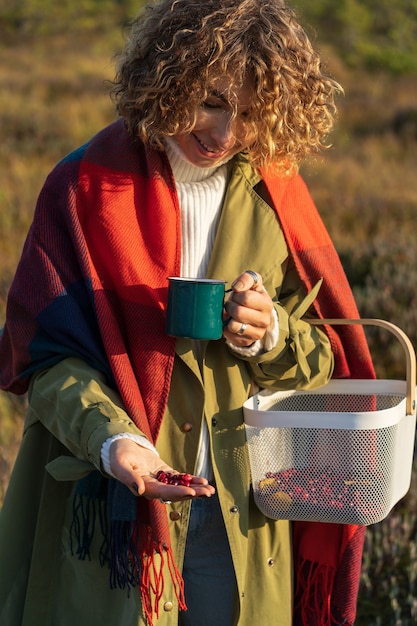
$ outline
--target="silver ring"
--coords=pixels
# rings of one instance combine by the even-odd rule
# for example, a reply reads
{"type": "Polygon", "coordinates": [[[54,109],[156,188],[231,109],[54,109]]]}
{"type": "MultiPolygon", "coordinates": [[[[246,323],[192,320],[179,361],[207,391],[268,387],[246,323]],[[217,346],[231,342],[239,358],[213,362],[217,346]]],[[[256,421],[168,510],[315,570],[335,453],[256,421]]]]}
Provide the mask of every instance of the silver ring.
{"type": "Polygon", "coordinates": [[[245,270],[244,274],[245,273],[248,273],[253,279],[254,281],[254,285],[257,285],[259,281],[258,274],[255,272],[251,270],[245,270]]]}
{"type": "Polygon", "coordinates": [[[247,327],[247,324],[243,322],[240,328],[237,332],[236,334],[241,335],[243,335],[247,327]]]}
{"type": "Polygon", "coordinates": [[[168,500],[165,500],[161,498],[159,498],[159,501],[163,504],[167,505],[172,504],[172,501],[168,500]]]}

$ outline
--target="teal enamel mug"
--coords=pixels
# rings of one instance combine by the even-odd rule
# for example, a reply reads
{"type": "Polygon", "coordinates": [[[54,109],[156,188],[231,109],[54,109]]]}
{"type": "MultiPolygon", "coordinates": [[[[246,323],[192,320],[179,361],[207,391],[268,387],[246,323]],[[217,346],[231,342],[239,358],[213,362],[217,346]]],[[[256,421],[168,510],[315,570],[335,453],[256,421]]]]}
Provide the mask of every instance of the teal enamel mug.
{"type": "Polygon", "coordinates": [[[184,337],[202,340],[215,340],[222,337],[223,329],[223,321],[222,316],[224,301],[226,280],[169,277],[168,300],[166,328],[167,334],[178,337],[184,337]]]}

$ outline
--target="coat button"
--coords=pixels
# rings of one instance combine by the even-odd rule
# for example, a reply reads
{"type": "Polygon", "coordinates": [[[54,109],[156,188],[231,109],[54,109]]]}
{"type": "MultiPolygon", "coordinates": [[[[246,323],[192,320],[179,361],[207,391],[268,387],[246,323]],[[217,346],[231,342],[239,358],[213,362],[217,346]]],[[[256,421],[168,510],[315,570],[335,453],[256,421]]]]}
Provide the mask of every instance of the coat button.
{"type": "Polygon", "coordinates": [[[267,562],[270,567],[274,566],[275,562],[273,558],[269,558],[267,562]]]}
{"type": "Polygon", "coordinates": [[[213,417],[211,422],[213,427],[216,427],[217,423],[217,420],[214,418],[213,417]]]}
{"type": "Polygon", "coordinates": [[[181,517],[181,513],[177,511],[171,511],[169,515],[170,519],[173,521],[178,521],[181,517]]]}
{"type": "Polygon", "coordinates": [[[166,612],[172,611],[173,607],[173,603],[170,601],[166,601],[168,602],[165,602],[163,607],[166,612]]]}
{"type": "Polygon", "coordinates": [[[184,422],[181,427],[183,432],[189,432],[191,431],[193,427],[191,423],[189,422],[184,422]]]}
{"type": "Polygon", "coordinates": [[[235,514],[239,512],[239,509],[237,505],[233,505],[230,509],[230,512],[233,514],[235,514]]]}

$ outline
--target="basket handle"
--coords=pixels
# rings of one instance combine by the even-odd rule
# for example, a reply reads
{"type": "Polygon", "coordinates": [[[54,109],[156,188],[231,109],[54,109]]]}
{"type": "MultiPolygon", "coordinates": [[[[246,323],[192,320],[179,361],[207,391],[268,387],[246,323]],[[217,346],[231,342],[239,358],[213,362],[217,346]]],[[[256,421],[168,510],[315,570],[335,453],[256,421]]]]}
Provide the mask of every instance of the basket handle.
{"type": "Polygon", "coordinates": [[[342,318],[328,319],[304,318],[304,321],[314,325],[321,325],[325,324],[332,325],[355,325],[373,325],[382,327],[389,331],[398,339],[404,350],[406,361],[406,410],[408,416],[414,414],[416,406],[416,355],[412,344],[409,338],[399,327],[392,323],[385,320],[372,318],[356,319],[340,319],[342,318]]]}

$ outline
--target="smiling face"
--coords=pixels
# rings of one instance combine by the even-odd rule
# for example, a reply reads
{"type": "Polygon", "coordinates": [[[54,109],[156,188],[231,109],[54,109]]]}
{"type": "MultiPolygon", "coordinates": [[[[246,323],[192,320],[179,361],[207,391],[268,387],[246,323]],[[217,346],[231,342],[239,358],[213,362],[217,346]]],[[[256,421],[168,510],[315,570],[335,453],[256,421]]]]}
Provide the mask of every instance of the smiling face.
{"type": "Polygon", "coordinates": [[[230,91],[230,80],[226,76],[213,80],[209,88],[207,98],[197,110],[195,116],[195,124],[192,131],[184,134],[179,133],[173,137],[186,159],[195,166],[202,167],[213,167],[247,148],[253,139],[248,129],[247,119],[251,106],[251,101],[253,93],[252,82],[248,78],[237,91],[237,112],[235,116],[230,91]]]}

